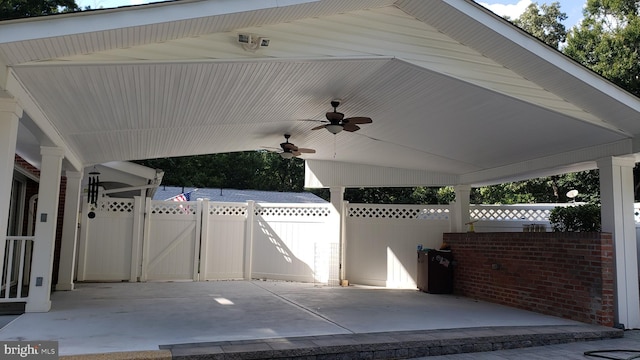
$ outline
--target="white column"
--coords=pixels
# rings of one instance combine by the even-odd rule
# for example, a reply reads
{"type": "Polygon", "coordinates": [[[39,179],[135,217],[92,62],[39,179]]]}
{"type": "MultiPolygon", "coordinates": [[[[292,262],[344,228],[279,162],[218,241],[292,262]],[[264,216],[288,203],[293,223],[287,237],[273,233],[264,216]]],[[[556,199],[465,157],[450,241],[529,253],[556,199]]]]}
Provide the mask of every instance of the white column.
{"type": "MultiPolygon", "coordinates": [[[[8,223],[10,203],[15,157],[19,120],[22,115],[22,110],[15,100],[9,99],[0,99],[0,154],[4,154],[0,159],[0,254],[5,254],[7,227],[8,223]]],[[[4,255],[0,255],[0,274],[4,264],[4,255]]]]}
{"type": "Polygon", "coordinates": [[[344,224],[344,216],[343,212],[344,208],[344,197],[345,187],[330,187],[330,201],[339,218],[338,223],[338,249],[339,268],[338,270],[340,283],[347,278],[345,272],[346,266],[345,261],[346,263],[346,242],[344,224]]]}
{"type": "Polygon", "coordinates": [[[143,196],[134,196],[134,209],[132,243],[130,275],[129,282],[137,282],[140,276],[141,260],[142,247],[145,211],[145,207],[146,201],[152,200],[143,196]]]}
{"type": "Polygon", "coordinates": [[[50,298],[54,249],[58,208],[58,203],[62,161],[64,154],[64,150],[56,147],[41,147],[42,158],[37,210],[33,256],[28,300],[26,306],[26,312],[48,312],[51,307],[50,298]]]}
{"type": "Polygon", "coordinates": [[[65,175],[67,180],[66,184],[63,225],[61,241],[58,281],[56,285],[56,290],[70,291],[74,289],[74,282],[73,284],[75,265],[78,229],[78,215],[80,211],[80,205],[82,185],[81,181],[83,176],[82,172],[73,172],[67,171],[65,175]]]}
{"type": "Polygon", "coordinates": [[[255,201],[249,200],[247,203],[247,214],[245,228],[244,260],[244,280],[252,280],[252,270],[253,248],[253,236],[254,230],[253,226],[255,221],[255,201]]]}
{"type": "Polygon", "coordinates": [[[615,295],[616,309],[615,320],[617,324],[623,325],[628,329],[635,329],[640,328],[640,307],[638,277],[638,266],[634,214],[634,193],[633,170],[635,163],[633,158],[612,157],[598,160],[601,199],[602,231],[611,233],[613,237],[616,274],[615,287],[615,295]]]}
{"type": "Polygon", "coordinates": [[[470,201],[471,185],[458,185],[454,187],[456,201],[453,203],[453,207],[452,232],[466,232],[468,229],[468,225],[465,225],[470,222],[470,201]]]}

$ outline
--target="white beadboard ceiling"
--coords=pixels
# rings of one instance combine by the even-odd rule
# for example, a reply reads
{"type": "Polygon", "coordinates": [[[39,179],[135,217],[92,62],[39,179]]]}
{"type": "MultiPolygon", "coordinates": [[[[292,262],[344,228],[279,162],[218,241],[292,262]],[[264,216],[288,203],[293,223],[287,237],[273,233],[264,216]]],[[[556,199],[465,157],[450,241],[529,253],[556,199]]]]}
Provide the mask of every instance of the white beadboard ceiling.
{"type": "Polygon", "coordinates": [[[446,179],[467,177],[477,183],[508,179],[533,172],[582,167],[600,157],[633,153],[633,137],[640,132],[640,105],[637,99],[590,72],[469,0],[289,1],[290,6],[251,8],[255,1],[202,0],[183,1],[0,23],[0,61],[8,65],[10,73],[6,88],[14,96],[26,96],[27,125],[20,127],[18,151],[32,158],[39,152],[33,139],[43,134],[24,135],[38,126],[51,133],[49,143],[58,140],[85,165],[114,161],[238,151],[277,147],[286,132],[297,146],[317,149],[303,158],[426,172],[446,179]],[[314,130],[335,98],[343,100],[339,110],[347,116],[368,116],[374,120],[357,132],[333,135],[324,130],[314,130]],[[253,52],[244,50],[237,42],[237,33],[251,33],[271,39],[269,46],[253,52]],[[47,24],[56,28],[50,32],[43,31],[47,24]]]}

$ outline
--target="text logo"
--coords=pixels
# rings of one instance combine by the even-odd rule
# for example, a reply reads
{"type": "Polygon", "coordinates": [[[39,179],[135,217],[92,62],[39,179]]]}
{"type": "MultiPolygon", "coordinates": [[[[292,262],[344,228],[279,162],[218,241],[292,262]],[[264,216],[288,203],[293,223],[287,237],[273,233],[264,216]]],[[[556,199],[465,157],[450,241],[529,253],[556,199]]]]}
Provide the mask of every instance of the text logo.
{"type": "Polygon", "coordinates": [[[59,360],[58,341],[0,341],[0,358],[4,360],[21,360],[25,359],[42,360],[59,360]]]}

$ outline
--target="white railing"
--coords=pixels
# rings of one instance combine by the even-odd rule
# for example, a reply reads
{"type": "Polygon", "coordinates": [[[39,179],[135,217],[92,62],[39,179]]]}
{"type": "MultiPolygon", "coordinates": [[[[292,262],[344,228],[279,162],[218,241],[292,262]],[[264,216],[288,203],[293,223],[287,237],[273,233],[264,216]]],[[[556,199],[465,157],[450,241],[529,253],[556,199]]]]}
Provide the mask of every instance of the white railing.
{"type": "Polygon", "coordinates": [[[23,291],[28,282],[31,265],[31,250],[33,246],[34,236],[8,236],[6,241],[4,270],[2,276],[2,282],[0,295],[0,302],[7,302],[26,301],[28,297],[23,291]]]}

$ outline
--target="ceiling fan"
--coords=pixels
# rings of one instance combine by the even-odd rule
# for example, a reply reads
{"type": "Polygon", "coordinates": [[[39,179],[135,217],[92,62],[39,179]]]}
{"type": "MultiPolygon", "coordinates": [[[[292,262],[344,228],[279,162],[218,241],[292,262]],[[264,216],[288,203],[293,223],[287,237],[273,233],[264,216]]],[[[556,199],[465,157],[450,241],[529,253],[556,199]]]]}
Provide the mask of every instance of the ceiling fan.
{"type": "Polygon", "coordinates": [[[284,134],[285,142],[281,143],[280,146],[282,151],[278,153],[282,156],[282,158],[288,159],[299,156],[303,153],[313,153],[317,152],[313,149],[304,148],[300,148],[293,144],[289,142],[290,134],[284,134]]]}
{"type": "MultiPolygon", "coordinates": [[[[356,124],[367,124],[372,123],[372,119],[368,117],[356,117],[344,118],[344,113],[337,112],[337,108],[340,104],[340,100],[333,100],[330,105],[334,108],[334,112],[326,112],[326,117],[329,123],[323,125],[317,126],[311,130],[316,130],[324,128],[330,132],[336,134],[343,130],[347,131],[352,132],[359,130],[361,128],[356,124]]],[[[322,122],[327,122],[327,121],[322,120],[322,122]]]]}

